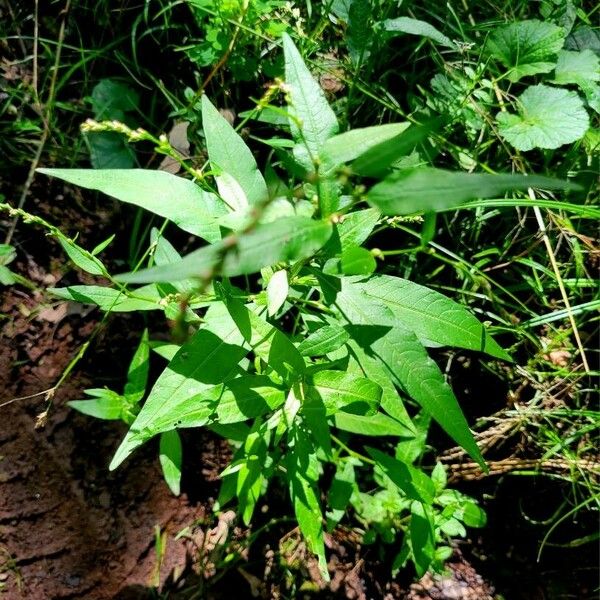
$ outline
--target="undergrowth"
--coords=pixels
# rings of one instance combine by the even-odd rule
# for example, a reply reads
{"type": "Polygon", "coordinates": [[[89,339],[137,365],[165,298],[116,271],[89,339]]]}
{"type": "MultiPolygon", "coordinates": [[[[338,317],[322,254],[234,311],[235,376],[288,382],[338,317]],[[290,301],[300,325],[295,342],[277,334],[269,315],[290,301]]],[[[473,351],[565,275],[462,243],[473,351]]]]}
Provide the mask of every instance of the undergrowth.
{"type": "MultiPolygon", "coordinates": [[[[399,5],[383,0],[308,2],[196,0],[115,5],[77,0],[61,5],[3,3],[4,51],[0,114],[5,242],[0,249],[0,284],[33,287],[14,267],[27,253],[15,228],[20,217],[57,237],[74,265],[113,287],[64,286],[51,297],[99,305],[105,322],[116,310],[162,310],[170,326],[171,344],[160,344],[142,332],[123,388],[95,388],[71,407],[96,417],[124,420],[132,429],[126,454],[154,434],[161,434],[160,459],[168,485],[178,494],[182,452],[174,426],[206,425],[231,440],[236,456],[225,472],[217,512],[236,497],[238,516],[248,524],[271,476],[288,486],[296,520],[327,578],[322,528],[331,531],[340,522],[357,530],[363,543],[386,549],[394,572],[411,559],[418,575],[444,566],[454,539],[485,523],[480,507],[460,491],[463,482],[539,478],[553,483],[544,520],[524,513],[522,519],[538,522],[538,559],[549,546],[588,547],[598,535],[575,524],[596,513],[600,502],[596,449],[598,350],[597,221],[600,89],[598,7],[571,1],[399,5]],[[230,317],[252,352],[234,360],[270,410],[216,418],[218,402],[205,418],[192,411],[166,410],[163,424],[136,420],[155,405],[167,406],[172,388],[146,390],[150,350],[173,362],[197,336],[216,336],[230,317]],[[79,247],[75,234],[37,217],[32,191],[41,179],[40,166],[69,182],[102,191],[140,208],[122,210],[128,224],[90,252],[79,247]],[[429,349],[435,363],[422,352],[418,359],[439,378],[439,391],[422,394],[402,373],[393,351],[372,362],[375,338],[357,333],[356,327],[398,326],[403,314],[394,299],[422,312],[416,321],[406,317],[403,325],[429,349]],[[446,311],[460,311],[460,320],[476,317],[507,351],[494,346],[489,361],[472,352],[487,346],[450,337],[447,323],[427,326],[446,311]],[[212,225],[204,227],[174,210],[178,195],[156,203],[141,198],[164,183],[171,191],[193,178],[212,225]],[[186,263],[171,244],[196,248],[172,223],[218,247],[198,271],[203,246],[186,263]],[[358,295],[357,305],[372,311],[369,320],[330,290],[332,281],[358,295]],[[280,222],[285,240],[303,237],[292,249],[270,248],[276,228],[280,222]],[[330,407],[325,396],[335,379],[341,385],[330,407]],[[361,385],[363,406],[345,410],[361,385]],[[431,421],[431,415],[461,447],[456,448],[431,421]],[[218,144],[230,144],[236,160],[221,153],[218,144]],[[91,166],[98,171],[63,171],[57,168],[91,166]],[[491,179],[451,179],[458,172],[491,179]],[[516,177],[493,187],[499,173],[516,177]],[[261,348],[264,335],[281,341],[261,348]],[[394,290],[392,280],[416,286],[394,290]],[[386,391],[404,403],[385,402],[386,391]],[[117,271],[131,271],[129,278],[114,278],[117,271]],[[246,333],[239,319],[256,324],[246,333]],[[354,129],[361,137],[342,137],[354,129]]],[[[62,376],[40,412],[48,412],[62,376]]],[[[176,362],[171,370],[189,380],[189,373],[176,362]]],[[[193,349],[205,351],[212,339],[201,339],[193,349]]],[[[65,376],[76,367],[87,346],[74,359],[65,376]]],[[[200,392],[183,391],[181,403],[200,392]]]]}

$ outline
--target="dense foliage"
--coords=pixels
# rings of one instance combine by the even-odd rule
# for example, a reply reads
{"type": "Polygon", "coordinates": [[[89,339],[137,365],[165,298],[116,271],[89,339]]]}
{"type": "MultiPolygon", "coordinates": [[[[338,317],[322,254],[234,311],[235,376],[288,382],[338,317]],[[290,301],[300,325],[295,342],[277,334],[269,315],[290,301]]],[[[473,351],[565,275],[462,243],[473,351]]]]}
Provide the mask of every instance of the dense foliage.
{"type": "MultiPolygon", "coordinates": [[[[95,305],[105,314],[142,312],[152,326],[142,332],[121,391],[99,387],[86,390],[87,399],[70,402],[72,408],[96,418],[125,421],[129,429],[109,468],[115,469],[149,439],[160,436],[160,460],[167,485],[179,495],[182,460],[181,428],[205,427],[230,441],[234,451],[214,510],[233,504],[243,524],[250,525],[261,499],[274,484],[287,488],[293,514],[325,580],[329,577],[323,534],[343,523],[360,528],[365,543],[392,544],[394,572],[411,560],[418,575],[442,569],[454,539],[486,523],[478,501],[448,486],[446,469],[426,443],[433,421],[447,434],[437,443],[460,445],[482,475],[487,470],[481,433],[478,442],[438,360],[457,351],[488,356],[480,367],[514,382],[514,359],[536,390],[523,423],[540,434],[535,444],[542,462],[558,455],[570,460],[574,512],[598,503],[597,483],[578,461],[594,445],[588,437],[599,417],[587,404],[585,376],[593,373],[590,314],[599,307],[593,273],[591,227],[596,219],[600,97],[600,36],[590,25],[593,13],[569,1],[542,1],[538,15],[523,4],[506,16],[477,23],[478,14],[452,15],[451,21],[381,0],[338,0],[299,7],[294,2],[189,0],[182,8],[166,3],[140,15],[131,28],[171,48],[193,76],[189,84],[168,90],[134,54],[131,66],[163,94],[160,102],[125,77],[104,76],[91,88],[81,137],[93,169],[68,164],[62,154],[32,163],[35,172],[104,194],[142,210],[129,227],[128,272],[118,273],[102,257],[114,240],[114,235],[89,251],[65,232],[12,204],[1,204],[3,211],[41,226],[59,241],[72,263],[96,281],[48,289],[53,298],[95,305]],[[544,397],[561,377],[573,383],[558,414],[544,407],[544,397]],[[170,343],[153,339],[152,310],[163,314],[172,331],[170,343]],[[159,168],[140,168],[148,151],[162,156],[159,168]],[[183,7],[192,22],[174,44],[183,7]],[[152,352],[163,360],[160,375],[149,377],[152,352]],[[565,237],[568,248],[553,246],[549,230],[565,237]],[[500,333],[510,350],[503,350],[489,332],[500,333]],[[154,135],[169,114],[169,134],[154,135]],[[568,435],[559,434],[555,419],[567,423],[568,435]]],[[[29,284],[7,266],[16,258],[9,239],[0,249],[0,284],[29,284]]],[[[25,134],[37,127],[22,118],[10,125],[25,134]]],[[[48,112],[44,136],[53,132],[48,112]]],[[[478,415],[490,415],[483,401],[478,415]]]]}

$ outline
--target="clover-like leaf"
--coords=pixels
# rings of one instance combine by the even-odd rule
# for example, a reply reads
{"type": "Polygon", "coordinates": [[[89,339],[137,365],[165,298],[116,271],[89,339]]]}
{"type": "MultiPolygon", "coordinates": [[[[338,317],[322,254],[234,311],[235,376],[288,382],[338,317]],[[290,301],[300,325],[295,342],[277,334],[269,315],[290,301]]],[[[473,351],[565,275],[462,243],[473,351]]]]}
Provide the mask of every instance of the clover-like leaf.
{"type": "Polygon", "coordinates": [[[589,118],[582,101],[575,92],[539,84],[526,89],[518,99],[518,108],[519,114],[501,113],[497,115],[498,128],[501,136],[518,150],[527,151],[534,148],[553,149],[580,139],[586,132],[589,126],[589,118]]]}

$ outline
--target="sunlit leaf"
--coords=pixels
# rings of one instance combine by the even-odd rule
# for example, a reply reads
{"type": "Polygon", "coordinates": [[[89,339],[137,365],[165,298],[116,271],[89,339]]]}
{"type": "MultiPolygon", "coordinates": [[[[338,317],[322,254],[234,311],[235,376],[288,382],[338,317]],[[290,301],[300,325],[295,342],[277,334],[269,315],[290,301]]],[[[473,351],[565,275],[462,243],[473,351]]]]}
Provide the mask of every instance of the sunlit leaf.
{"type": "MultiPolygon", "coordinates": [[[[202,123],[210,161],[213,166],[232,177],[239,185],[251,205],[265,202],[268,196],[266,183],[257,166],[256,160],[244,141],[228,122],[213,105],[205,94],[202,98],[202,123]]],[[[217,185],[222,196],[227,200],[228,196],[227,190],[228,186],[226,180],[218,175],[216,177],[217,185]]]]}
{"type": "Polygon", "coordinates": [[[451,40],[432,25],[424,21],[407,17],[399,17],[394,19],[388,19],[383,22],[383,28],[389,32],[410,34],[429,38],[441,45],[452,48],[457,47],[451,40]]]}
{"type": "Polygon", "coordinates": [[[328,222],[311,220],[305,217],[291,217],[270,223],[259,225],[248,233],[233,234],[216,244],[206,246],[185,256],[179,262],[117,276],[117,280],[129,283],[143,283],[176,281],[193,277],[205,277],[220,274],[230,277],[257,272],[264,267],[283,261],[294,261],[311,256],[322,247],[331,235],[332,227],[328,222]]]}
{"type": "Polygon", "coordinates": [[[40,173],[59,178],[70,183],[86,188],[100,191],[121,201],[138,206],[158,215],[169,219],[182,229],[198,236],[210,242],[216,242],[221,236],[216,220],[221,215],[225,213],[226,209],[221,200],[214,194],[205,191],[189,180],[161,171],[138,169],[37,169],[40,173]]]}
{"type": "Polygon", "coordinates": [[[169,488],[176,497],[180,494],[182,455],[182,447],[180,438],[177,431],[174,430],[161,433],[160,444],[159,458],[164,478],[169,488]]]}
{"type": "Polygon", "coordinates": [[[529,176],[513,174],[489,174],[456,172],[430,168],[418,168],[395,172],[373,187],[367,194],[367,200],[385,214],[411,214],[419,212],[433,212],[459,206],[470,199],[494,197],[510,190],[525,190],[530,187],[546,189],[575,189],[577,186],[568,182],[541,176],[529,176]]]}
{"type": "Polygon", "coordinates": [[[537,148],[554,149],[573,142],[583,137],[590,125],[589,118],[582,101],[576,92],[540,84],[529,87],[517,98],[518,114],[503,112],[497,114],[498,130],[501,136],[518,150],[527,151],[537,148]]]}
{"type": "Polygon", "coordinates": [[[318,158],[326,140],[336,134],[338,130],[338,123],[334,113],[329,105],[321,88],[311,74],[292,40],[289,35],[283,34],[283,42],[285,61],[285,77],[291,106],[289,110],[294,116],[290,121],[290,127],[295,140],[305,146],[308,153],[308,160],[304,163],[312,170],[312,159],[318,158]]]}

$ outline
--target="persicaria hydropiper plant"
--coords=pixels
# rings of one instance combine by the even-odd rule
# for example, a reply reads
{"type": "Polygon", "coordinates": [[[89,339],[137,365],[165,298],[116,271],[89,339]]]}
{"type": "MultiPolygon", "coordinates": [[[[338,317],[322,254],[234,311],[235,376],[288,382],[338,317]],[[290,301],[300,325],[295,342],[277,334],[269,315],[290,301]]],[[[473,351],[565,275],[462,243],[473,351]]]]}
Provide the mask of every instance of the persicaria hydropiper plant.
{"type": "MultiPolygon", "coordinates": [[[[179,494],[182,452],[178,429],[204,426],[230,440],[236,453],[223,474],[217,509],[234,501],[243,523],[250,523],[257,503],[274,477],[285,482],[297,522],[310,550],[317,556],[323,577],[328,578],[323,535],[346,517],[349,508],[366,530],[365,541],[399,542],[395,569],[412,560],[419,575],[440,565],[451,553],[447,540],[465,533],[464,526],[482,526],[485,515],[472,500],[448,488],[441,464],[428,473],[418,466],[431,418],[483,468],[483,459],[455,396],[426,348],[449,346],[485,353],[496,359],[511,359],[467,309],[437,292],[399,277],[376,273],[381,253],[363,247],[375,228],[390,218],[449,210],[470,199],[491,197],[509,190],[565,189],[569,184],[544,177],[457,173],[430,167],[404,168],[401,159],[434,134],[439,120],[420,124],[396,123],[340,132],[336,116],[290,38],[284,35],[285,81],[274,86],[256,108],[280,117],[284,137],[273,139],[280,178],[270,163],[263,174],[248,146],[205,95],[201,102],[203,128],[209,160],[209,170],[187,169],[196,181],[154,170],[39,169],[42,173],[101,192],[165,218],[164,226],[153,231],[144,263],[127,274],[111,275],[98,257],[106,243],[89,253],[55,230],[69,257],[84,271],[105,278],[107,285],[78,285],[50,290],[56,297],[98,305],[104,312],[161,311],[178,326],[177,343],[158,343],[143,333],[122,394],[108,389],[87,389],[88,399],[70,403],[76,410],[98,418],[123,420],[130,426],[109,467],[114,470],[147,440],[160,435],[160,458],[168,486],[179,494]],[[163,234],[168,221],[205,242],[183,258],[163,234]],[[168,361],[153,387],[146,392],[151,349],[168,361]],[[322,489],[321,477],[328,462],[336,472],[327,489],[322,489]],[[286,108],[273,105],[279,89],[285,94],[286,108]]],[[[122,127],[133,141],[155,137],[122,127]]],[[[101,129],[107,125],[91,123],[88,127],[101,129]]]]}

